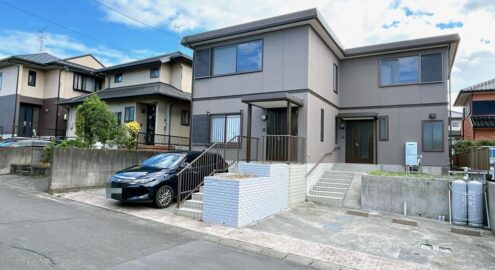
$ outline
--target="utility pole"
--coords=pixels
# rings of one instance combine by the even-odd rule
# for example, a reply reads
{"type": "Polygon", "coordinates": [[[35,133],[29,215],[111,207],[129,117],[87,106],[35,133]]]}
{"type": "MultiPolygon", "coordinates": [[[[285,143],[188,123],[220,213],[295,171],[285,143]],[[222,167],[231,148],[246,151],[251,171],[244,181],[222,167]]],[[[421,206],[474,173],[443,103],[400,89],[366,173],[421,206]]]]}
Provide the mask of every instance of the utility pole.
{"type": "Polygon", "coordinates": [[[39,52],[43,52],[44,50],[44,40],[47,36],[47,33],[45,33],[46,28],[42,28],[44,29],[39,30],[39,52]]]}

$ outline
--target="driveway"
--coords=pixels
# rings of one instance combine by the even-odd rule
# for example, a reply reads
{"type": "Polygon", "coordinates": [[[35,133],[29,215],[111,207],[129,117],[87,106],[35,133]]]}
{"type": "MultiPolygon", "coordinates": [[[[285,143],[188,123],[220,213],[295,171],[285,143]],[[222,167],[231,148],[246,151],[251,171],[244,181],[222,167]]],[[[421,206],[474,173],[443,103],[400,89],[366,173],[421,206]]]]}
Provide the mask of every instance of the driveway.
{"type": "Polygon", "coordinates": [[[429,267],[447,269],[495,269],[495,237],[491,231],[482,231],[482,237],[477,237],[450,233],[451,226],[446,222],[441,223],[434,220],[415,217],[404,217],[400,215],[386,214],[371,215],[370,217],[363,217],[346,214],[346,209],[319,205],[308,201],[280,214],[269,217],[248,227],[254,230],[282,235],[346,249],[388,258],[412,262],[429,267]],[[411,220],[418,222],[418,227],[397,224],[391,222],[393,218],[399,218],[411,220]],[[424,245],[420,248],[420,244],[432,244],[433,250],[424,245]]]}

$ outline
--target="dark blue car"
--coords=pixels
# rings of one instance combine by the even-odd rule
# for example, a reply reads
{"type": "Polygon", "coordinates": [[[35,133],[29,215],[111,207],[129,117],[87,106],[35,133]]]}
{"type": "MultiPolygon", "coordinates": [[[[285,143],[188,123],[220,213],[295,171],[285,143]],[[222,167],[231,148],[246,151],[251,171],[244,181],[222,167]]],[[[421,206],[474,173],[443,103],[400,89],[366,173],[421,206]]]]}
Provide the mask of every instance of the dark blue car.
{"type": "MultiPolygon", "coordinates": [[[[107,198],[118,200],[124,202],[143,202],[152,203],[159,208],[164,208],[168,206],[172,203],[173,199],[177,197],[178,173],[197,158],[203,152],[193,151],[188,152],[170,152],[156,155],[144,161],[139,165],[133,166],[118,172],[110,178],[107,187],[107,198]]],[[[187,176],[187,180],[191,183],[201,183],[203,177],[217,170],[225,164],[221,156],[214,154],[207,154],[209,158],[202,158],[201,166],[195,165],[184,172],[187,176]],[[222,163],[222,166],[217,165],[222,163]]],[[[181,190],[186,191],[188,186],[194,185],[183,185],[181,190]]]]}

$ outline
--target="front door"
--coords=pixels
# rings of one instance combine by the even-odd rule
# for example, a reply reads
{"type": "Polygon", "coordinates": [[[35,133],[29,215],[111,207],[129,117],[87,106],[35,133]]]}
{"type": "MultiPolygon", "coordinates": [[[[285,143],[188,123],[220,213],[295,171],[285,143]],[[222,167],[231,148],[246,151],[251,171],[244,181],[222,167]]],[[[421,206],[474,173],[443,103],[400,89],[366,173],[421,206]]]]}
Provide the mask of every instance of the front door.
{"type": "Polygon", "coordinates": [[[23,137],[31,137],[33,134],[33,106],[25,104],[20,104],[19,111],[18,129],[17,132],[18,136],[23,137]]]}
{"type": "Polygon", "coordinates": [[[285,161],[294,160],[288,158],[290,152],[290,157],[297,157],[297,140],[288,136],[280,136],[283,135],[287,135],[298,136],[298,126],[297,107],[292,108],[290,135],[287,128],[287,108],[276,108],[267,110],[267,127],[266,148],[266,160],[271,161],[285,161]],[[269,136],[271,135],[281,135],[279,136],[269,136]]]}
{"type": "Polygon", "coordinates": [[[346,121],[346,163],[374,163],[374,121],[368,120],[360,120],[358,121],[346,121]]]}
{"type": "Polygon", "coordinates": [[[147,120],[146,139],[146,144],[149,145],[154,145],[155,139],[155,132],[156,112],[156,105],[148,105],[147,108],[147,120]]]}

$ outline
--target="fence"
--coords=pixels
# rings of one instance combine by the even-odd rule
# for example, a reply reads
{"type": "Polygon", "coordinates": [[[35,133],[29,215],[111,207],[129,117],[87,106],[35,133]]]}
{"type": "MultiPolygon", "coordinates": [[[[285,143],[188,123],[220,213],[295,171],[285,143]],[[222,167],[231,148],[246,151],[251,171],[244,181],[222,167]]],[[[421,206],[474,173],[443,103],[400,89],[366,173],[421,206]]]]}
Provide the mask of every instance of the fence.
{"type": "Polygon", "coordinates": [[[187,137],[176,136],[159,134],[145,133],[138,133],[138,148],[141,146],[148,145],[165,146],[169,149],[184,148],[189,148],[189,138],[187,137]]]}
{"type": "Polygon", "coordinates": [[[305,138],[296,136],[288,135],[266,135],[262,137],[262,141],[263,161],[280,161],[300,163],[304,163],[306,160],[306,142],[305,138]]]}
{"type": "Polygon", "coordinates": [[[479,148],[474,148],[470,149],[465,152],[453,155],[453,167],[455,168],[468,167],[475,170],[486,170],[484,171],[490,170],[490,147],[481,147],[479,148]]]}
{"type": "MultiPolygon", "coordinates": [[[[66,136],[66,129],[43,128],[38,128],[27,126],[23,126],[23,127],[15,125],[12,129],[12,137],[27,137],[44,139],[61,138],[65,138],[66,136]]],[[[4,132],[0,132],[0,134],[2,133],[4,132]]]]}

